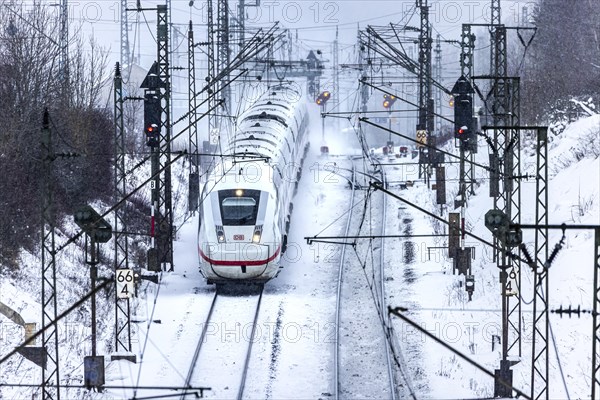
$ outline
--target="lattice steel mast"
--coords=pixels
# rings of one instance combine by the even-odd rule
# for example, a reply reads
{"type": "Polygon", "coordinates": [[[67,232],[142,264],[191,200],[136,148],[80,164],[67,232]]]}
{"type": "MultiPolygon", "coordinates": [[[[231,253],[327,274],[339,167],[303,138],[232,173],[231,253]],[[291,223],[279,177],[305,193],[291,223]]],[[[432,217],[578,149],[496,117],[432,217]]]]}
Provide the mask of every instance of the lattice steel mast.
{"type": "MultiPolygon", "coordinates": [[[[437,34],[436,40],[435,55],[435,80],[440,83],[442,82],[442,60],[441,39],[441,35],[437,34]]],[[[442,125],[442,120],[439,116],[441,116],[443,111],[442,108],[442,90],[438,87],[435,92],[435,108],[438,118],[435,119],[435,130],[439,136],[441,135],[442,125]]]]}
{"type": "Polygon", "coordinates": [[[546,225],[535,230],[535,257],[534,286],[533,318],[532,359],[531,392],[531,399],[536,400],[542,398],[549,399],[549,382],[548,378],[549,358],[548,338],[549,330],[548,319],[549,289],[546,262],[548,258],[548,214],[547,210],[548,202],[548,166],[547,129],[539,129],[537,133],[537,144],[536,209],[536,225],[546,225]]]}
{"type": "MultiPolygon", "coordinates": [[[[418,73],[419,87],[418,116],[417,131],[424,131],[429,143],[435,147],[435,138],[429,135],[433,132],[433,121],[431,91],[432,85],[431,80],[432,62],[432,49],[431,28],[429,22],[429,11],[428,0],[416,0],[416,5],[420,11],[419,57],[419,69],[418,73]]],[[[430,172],[430,168],[431,161],[435,161],[436,155],[431,149],[426,155],[424,147],[421,146],[419,160],[419,178],[423,177],[428,183],[430,172]]]]}
{"type": "MultiPolygon", "coordinates": [[[[216,68],[215,48],[215,44],[214,40],[215,36],[215,26],[213,10],[213,0],[207,0],[207,19],[208,23],[207,30],[208,39],[207,54],[207,74],[206,81],[210,84],[214,81],[216,68]]],[[[216,133],[217,127],[217,119],[213,113],[209,113],[208,116],[209,137],[212,144],[215,140],[215,135],[218,139],[218,133],[216,133]]],[[[216,90],[215,86],[207,90],[208,109],[212,111],[217,104],[217,100],[213,94],[216,90]]]]}
{"type": "MultiPolygon", "coordinates": [[[[340,96],[339,89],[340,91],[339,82],[339,45],[338,40],[339,36],[338,33],[338,29],[336,26],[336,34],[335,39],[333,43],[333,96],[333,109],[337,111],[342,111],[339,109],[340,101],[340,96]]],[[[335,118],[336,125],[339,129],[339,119],[335,118]]]]}
{"type": "MultiPolygon", "coordinates": [[[[68,21],[68,0],[60,0],[60,19],[59,42],[60,49],[59,62],[59,69],[61,77],[63,94],[66,94],[66,91],[69,86],[69,60],[68,51],[69,41],[69,34],[68,30],[69,26],[68,21]]],[[[66,101],[69,98],[65,98],[66,101]]]]}
{"type": "Polygon", "coordinates": [[[128,30],[128,21],[127,0],[120,0],[120,15],[121,19],[120,24],[120,61],[122,67],[131,68],[131,60],[128,30]]]}
{"type": "MultiPolygon", "coordinates": [[[[115,128],[115,149],[114,178],[115,196],[114,203],[118,204],[127,195],[126,184],[125,155],[126,151],[125,144],[124,109],[123,91],[122,86],[123,82],[119,63],[116,63],[114,82],[114,106],[115,128]]],[[[120,299],[115,290],[115,352],[132,352],[131,339],[130,299],[120,299]]],[[[129,269],[128,257],[129,251],[124,203],[115,209],[114,236],[114,269],[129,269]]],[[[135,360],[135,354],[128,358],[135,360]]]]}
{"type": "Polygon", "coordinates": [[[227,70],[230,63],[229,34],[229,19],[228,0],[217,0],[217,21],[216,66],[216,72],[220,77],[216,88],[219,92],[221,97],[224,101],[225,108],[227,109],[231,107],[231,92],[229,84],[229,73],[222,74],[227,70]]]}
{"type": "Polygon", "coordinates": [[[600,385],[600,323],[598,315],[600,311],[600,229],[596,228],[594,234],[594,282],[593,305],[593,333],[592,356],[592,371],[591,394],[591,398],[595,399],[599,389],[600,385]]]}
{"type": "Polygon", "coordinates": [[[193,212],[197,210],[199,197],[199,157],[198,134],[196,117],[197,101],[196,85],[195,62],[195,49],[193,25],[190,19],[188,34],[188,82],[189,86],[188,90],[189,138],[190,169],[189,174],[189,186],[188,211],[193,212]]]}
{"type": "Polygon", "coordinates": [[[42,168],[43,179],[41,232],[42,240],[42,251],[41,255],[42,269],[42,346],[45,350],[47,355],[45,366],[42,370],[42,399],[60,399],[59,351],[57,326],[53,324],[58,314],[57,309],[56,263],[55,232],[54,188],[53,162],[55,157],[52,141],[52,135],[49,125],[49,116],[47,108],[43,116],[43,122],[41,146],[42,168]]]}
{"type": "Polygon", "coordinates": [[[161,122],[159,156],[159,170],[164,171],[159,175],[157,193],[156,226],[157,234],[158,262],[166,268],[166,264],[170,264],[169,270],[173,270],[173,219],[171,173],[171,142],[170,101],[171,86],[170,82],[168,9],[166,5],[159,5],[157,7],[157,15],[158,75],[160,86],[157,92],[160,103],[162,117],[161,122]]]}

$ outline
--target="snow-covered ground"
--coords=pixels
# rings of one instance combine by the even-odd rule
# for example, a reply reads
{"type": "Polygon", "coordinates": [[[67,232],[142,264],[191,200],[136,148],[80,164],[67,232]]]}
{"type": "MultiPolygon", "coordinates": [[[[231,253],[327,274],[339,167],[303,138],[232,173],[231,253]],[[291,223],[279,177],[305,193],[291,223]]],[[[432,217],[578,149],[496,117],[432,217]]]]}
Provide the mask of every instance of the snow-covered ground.
{"type": "MultiPolygon", "coordinates": [[[[387,252],[403,255],[398,262],[390,262],[390,273],[396,284],[389,284],[389,305],[409,308],[408,316],[419,323],[426,330],[483,365],[491,372],[500,366],[501,344],[493,345],[494,337],[501,335],[501,289],[498,270],[491,261],[491,251],[473,239],[467,238],[467,245],[474,246],[476,252],[472,267],[476,279],[474,299],[469,302],[464,286],[464,277],[452,275],[452,265],[445,250],[437,248],[446,246],[446,239],[390,240],[387,252]]],[[[595,137],[597,147],[600,139],[600,118],[593,116],[574,123],[549,145],[550,174],[548,211],[550,224],[599,224],[600,159],[593,155],[576,162],[576,156],[591,137],[595,137]]],[[[396,329],[407,354],[423,349],[424,358],[411,369],[415,377],[426,376],[422,393],[431,398],[472,398],[493,396],[493,380],[408,325],[397,320],[396,329]]],[[[555,315],[549,317],[551,329],[549,387],[551,398],[567,398],[566,385],[570,398],[590,398],[592,320],[588,313],[581,318],[561,318],[555,315]],[[559,364],[564,372],[564,386],[559,364]]],[[[591,311],[593,295],[593,231],[567,231],[566,244],[549,271],[550,291],[548,295],[550,310],[570,305],[591,311]]],[[[522,268],[523,329],[521,358],[516,350],[510,353],[512,359],[521,361],[514,368],[514,386],[529,395],[530,390],[533,307],[531,303],[533,273],[524,264],[522,268]]],[[[391,201],[388,210],[388,232],[421,234],[438,233],[440,223],[398,201],[391,201]]],[[[478,171],[480,185],[467,207],[467,228],[491,242],[491,236],[483,222],[484,213],[493,208],[485,172],[478,171]]],[[[398,192],[401,197],[435,213],[438,207],[434,206],[435,196],[423,183],[417,183],[414,188],[398,192]]],[[[535,180],[522,183],[522,223],[535,223],[535,180]]],[[[535,156],[531,148],[523,151],[523,174],[535,175],[535,156]]],[[[550,231],[548,245],[551,251],[561,237],[561,231],[550,231]]],[[[481,145],[476,160],[485,166],[488,152],[481,145]]],[[[532,253],[533,249],[532,232],[527,232],[524,239],[532,253]]],[[[447,168],[447,178],[452,181],[458,177],[453,168],[447,168]]],[[[456,183],[447,185],[448,193],[456,193],[456,183]]],[[[398,174],[407,173],[409,168],[395,167],[398,174]]]]}
{"type": "MultiPolygon", "coordinates": [[[[315,243],[308,245],[303,237],[318,235],[341,235],[349,191],[346,180],[323,169],[327,163],[344,163],[342,154],[356,153],[358,146],[352,132],[327,132],[330,158],[320,157],[321,133],[317,129],[295,201],[288,249],[281,274],[266,285],[245,394],[247,398],[330,398],[333,392],[334,309],[339,246],[315,243]]],[[[501,345],[493,344],[493,337],[501,332],[499,272],[491,261],[491,251],[469,238],[466,243],[477,248],[472,270],[476,280],[473,301],[468,301],[462,276],[453,275],[451,260],[447,259],[445,238],[405,238],[385,240],[387,304],[409,308],[406,315],[452,346],[485,366],[490,372],[499,367],[501,345]]],[[[196,248],[196,218],[190,218],[179,229],[175,246],[175,272],[162,274],[160,287],[146,282],[134,314],[134,349],[139,362],[111,361],[107,353],[107,385],[182,386],[215,289],[205,284],[198,272],[196,248]]],[[[592,146],[584,142],[600,132],[600,117],[593,116],[571,124],[563,134],[554,138],[550,146],[549,223],[600,224],[600,158],[581,153],[592,146]]],[[[446,399],[493,397],[493,380],[399,319],[392,317],[405,368],[418,398],[446,399]]],[[[579,318],[549,317],[554,338],[550,344],[550,398],[566,398],[557,357],[558,354],[570,398],[590,398],[592,320],[588,313],[579,318]]],[[[588,231],[567,231],[566,245],[550,268],[550,308],[573,305],[592,310],[593,233],[588,231]]],[[[0,300],[18,310],[28,322],[40,321],[39,295],[29,289],[39,285],[39,260],[23,255],[25,279],[14,282],[4,277],[0,283],[0,300]]],[[[64,335],[61,351],[61,375],[74,384],[81,384],[83,355],[89,355],[89,331],[84,312],[68,319],[78,335],[64,335]]],[[[433,234],[447,231],[440,223],[395,199],[388,198],[386,228],[388,234],[433,234]]],[[[210,398],[232,398],[237,393],[226,378],[230,362],[215,351],[205,362],[202,379],[194,380],[193,384],[214,388],[204,394],[210,398]]],[[[87,269],[81,267],[81,256],[72,251],[61,257],[61,309],[75,301],[86,289],[78,284],[87,281],[87,269]]],[[[491,235],[482,222],[484,213],[492,207],[485,172],[477,170],[480,183],[467,208],[467,228],[490,241],[491,235]]],[[[514,386],[529,394],[530,388],[532,304],[523,304],[524,333],[521,362],[514,367],[514,386]]],[[[0,367],[1,382],[38,384],[41,376],[39,368],[16,355],[0,367]]],[[[247,321],[237,326],[239,315],[234,312],[211,327],[210,334],[224,345],[248,341],[247,321]]],[[[439,206],[434,205],[435,193],[419,181],[414,187],[403,190],[391,184],[390,191],[439,215],[439,206]]],[[[1,316],[0,356],[22,340],[23,331],[1,316]]],[[[532,179],[522,184],[522,223],[534,223],[535,184],[532,179]]],[[[389,181],[417,180],[418,168],[413,165],[385,166],[389,181]]],[[[112,315],[109,296],[104,303],[100,351],[110,350],[112,315]]],[[[31,398],[32,389],[0,387],[0,398],[31,398]]],[[[526,303],[532,299],[532,272],[523,266],[523,287],[520,293],[526,303]]],[[[447,166],[448,203],[455,199],[457,170],[447,166]]],[[[535,174],[535,156],[531,149],[523,149],[523,173],[535,174]]],[[[89,397],[104,399],[133,397],[133,390],[110,390],[89,397]]],[[[174,391],[138,390],[136,396],[173,395],[174,391]]],[[[550,231],[549,249],[561,239],[561,231],[550,231]]],[[[477,160],[487,165],[487,151],[481,142],[477,160]]],[[[84,398],[84,391],[72,390],[66,393],[67,398],[84,398]]],[[[363,323],[380,324],[374,317],[365,317],[363,323]]],[[[376,209],[381,202],[378,196],[371,205],[376,209]]],[[[525,242],[532,243],[532,235],[526,232],[525,242]]],[[[381,398],[381,392],[373,392],[370,398],[381,398]]],[[[374,306],[366,298],[362,306],[374,306]]],[[[362,315],[351,315],[346,318],[360,319],[362,315]]],[[[410,158],[393,160],[410,163],[410,158]]]]}

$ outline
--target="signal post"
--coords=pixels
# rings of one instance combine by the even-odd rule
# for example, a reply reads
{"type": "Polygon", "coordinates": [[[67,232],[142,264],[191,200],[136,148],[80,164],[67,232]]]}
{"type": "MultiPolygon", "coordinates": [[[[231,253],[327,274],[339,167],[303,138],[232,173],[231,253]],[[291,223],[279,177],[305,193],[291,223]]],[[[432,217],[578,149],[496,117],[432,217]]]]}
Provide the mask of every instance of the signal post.
{"type": "Polygon", "coordinates": [[[161,129],[162,124],[161,119],[162,113],[159,89],[161,85],[160,79],[158,75],[158,64],[155,62],[149,71],[145,79],[142,83],[141,87],[145,89],[144,94],[144,132],[145,144],[150,148],[151,170],[151,226],[150,230],[151,238],[151,245],[147,254],[148,266],[148,270],[157,272],[161,271],[161,260],[165,258],[161,253],[160,249],[164,247],[161,231],[161,226],[156,226],[155,221],[162,221],[159,204],[161,187],[160,182],[160,151],[161,129]]]}
{"type": "MultiPolygon", "coordinates": [[[[465,219],[465,215],[467,178],[465,162],[467,152],[475,153],[477,149],[477,142],[475,121],[473,117],[473,100],[472,95],[474,91],[469,81],[462,75],[457,81],[452,89],[454,108],[454,127],[453,127],[455,142],[458,141],[458,145],[460,153],[459,186],[459,199],[455,199],[454,204],[454,208],[460,208],[460,214],[454,214],[455,225],[461,226],[464,231],[465,219]]],[[[450,257],[453,258],[454,268],[453,270],[465,275],[465,288],[469,296],[470,301],[475,287],[475,280],[472,274],[470,262],[472,247],[465,247],[463,231],[457,238],[457,242],[450,257]]]]}
{"type": "MultiPolygon", "coordinates": [[[[317,105],[321,106],[322,128],[322,137],[323,143],[325,139],[324,135],[325,131],[325,119],[326,105],[327,101],[331,98],[331,92],[327,91],[323,91],[325,92],[320,93],[315,101],[317,105]]],[[[327,147],[324,142],[321,147],[321,154],[325,154],[329,152],[328,145],[327,147]]]]}
{"type": "Polygon", "coordinates": [[[393,142],[391,136],[391,130],[392,132],[391,125],[392,125],[391,114],[393,104],[396,102],[397,99],[398,98],[392,95],[388,95],[387,93],[383,95],[384,99],[383,103],[383,107],[388,110],[388,124],[389,134],[387,143],[388,149],[392,150],[393,148],[393,142]]]}

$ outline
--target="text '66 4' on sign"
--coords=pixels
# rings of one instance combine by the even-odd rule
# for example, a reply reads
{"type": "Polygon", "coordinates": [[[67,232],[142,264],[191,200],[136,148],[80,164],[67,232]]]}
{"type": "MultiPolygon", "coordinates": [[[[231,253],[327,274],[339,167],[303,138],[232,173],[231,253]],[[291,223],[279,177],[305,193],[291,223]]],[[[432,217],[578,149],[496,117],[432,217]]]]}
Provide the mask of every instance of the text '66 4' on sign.
{"type": "Polygon", "coordinates": [[[117,294],[118,298],[129,298],[133,297],[134,289],[134,273],[132,269],[116,269],[116,282],[117,294]]]}

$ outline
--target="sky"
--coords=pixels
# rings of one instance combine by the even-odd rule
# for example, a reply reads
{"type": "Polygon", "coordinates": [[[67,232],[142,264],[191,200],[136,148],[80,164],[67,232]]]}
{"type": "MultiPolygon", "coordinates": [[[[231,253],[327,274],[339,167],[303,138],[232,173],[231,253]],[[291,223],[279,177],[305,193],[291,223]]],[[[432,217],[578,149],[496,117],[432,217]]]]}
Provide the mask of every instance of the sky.
{"type": "MultiPolygon", "coordinates": [[[[358,28],[365,29],[367,25],[385,26],[391,22],[416,27],[420,26],[419,14],[416,10],[415,0],[344,0],[340,1],[296,0],[291,1],[275,0],[258,0],[260,7],[246,7],[246,26],[269,27],[277,21],[282,29],[290,29],[298,50],[297,57],[305,58],[311,50],[320,50],[327,69],[331,68],[333,60],[333,42],[338,31],[340,58],[340,63],[356,64],[355,49],[358,28]]],[[[120,60],[120,0],[68,0],[70,34],[91,37],[103,46],[108,55],[107,72],[112,75],[113,66],[120,60]]],[[[207,41],[206,20],[207,1],[172,0],[173,47],[171,66],[183,68],[173,72],[173,97],[176,117],[187,109],[187,36],[189,21],[193,21],[195,42],[207,41]]],[[[489,23],[491,0],[429,0],[433,39],[439,34],[442,40],[460,40],[461,27],[463,23],[485,24],[489,23]]],[[[148,69],[157,58],[156,38],[156,12],[151,10],[140,12],[128,11],[130,49],[134,62],[148,69]]],[[[460,74],[458,44],[442,43],[443,85],[450,89],[460,74]]],[[[509,26],[515,26],[526,17],[523,8],[532,10],[534,3],[530,1],[502,0],[502,21],[509,26]]],[[[343,108],[352,109],[351,101],[356,98],[356,75],[353,70],[347,70],[346,76],[340,79],[341,87],[340,99],[348,99],[343,108]]],[[[489,59],[488,35],[484,27],[475,30],[478,36],[476,43],[476,57],[482,56],[484,61],[489,59]]],[[[200,53],[203,49],[199,45],[196,56],[197,80],[205,78],[206,58],[200,53]]],[[[409,88],[395,86],[396,90],[415,99],[416,89],[414,82],[408,82],[409,88]]],[[[165,1],[139,0],[140,7],[151,9],[165,1]]],[[[321,86],[331,91],[331,72],[321,80],[321,86]]],[[[229,0],[230,10],[236,15],[238,0],[229,0]]],[[[407,50],[416,60],[417,50],[415,46],[407,46],[407,50]]],[[[442,103],[445,107],[444,114],[452,113],[445,97],[442,103]]],[[[406,130],[414,131],[414,122],[406,120],[406,130]]],[[[136,8],[136,0],[128,0],[128,8],[136,8]]],[[[246,0],[246,4],[255,4],[256,0],[246,0]]],[[[55,4],[55,0],[44,0],[49,4],[55,4]]]]}
{"type": "MultiPolygon", "coordinates": [[[[407,16],[412,15],[415,8],[415,1],[381,0],[360,1],[356,0],[332,1],[298,0],[290,1],[266,1],[262,0],[259,7],[248,7],[246,13],[247,25],[268,26],[276,21],[280,21],[281,26],[298,32],[299,37],[307,48],[321,48],[324,52],[329,51],[337,28],[341,46],[351,46],[355,43],[357,27],[364,27],[368,24],[383,25],[390,22],[407,23],[407,16]]],[[[72,27],[82,23],[82,33],[92,35],[104,45],[110,48],[110,55],[113,62],[119,61],[119,20],[120,0],[80,1],[69,1],[69,13],[72,27]]],[[[430,21],[434,26],[434,35],[439,33],[447,39],[459,39],[461,23],[489,23],[490,1],[460,0],[430,0],[430,21]]],[[[143,13],[129,12],[128,18],[131,25],[130,36],[133,51],[141,55],[143,65],[147,59],[155,57],[155,49],[152,45],[151,35],[155,35],[156,14],[150,10],[143,13]]],[[[200,25],[195,37],[203,38],[203,34],[198,32],[206,22],[206,1],[172,0],[173,26],[185,34],[190,17],[195,25],[200,25]]],[[[508,25],[516,25],[523,17],[522,7],[531,8],[534,2],[507,0],[502,2],[503,12],[503,22],[508,25]]],[[[159,2],[144,0],[140,0],[141,7],[150,8],[159,2]]],[[[409,25],[419,26],[418,15],[414,15],[409,25]]],[[[237,8],[237,1],[230,1],[230,8],[237,8]]],[[[134,8],[136,1],[129,1],[129,7],[134,8]]],[[[185,42],[181,50],[186,50],[185,42]]]]}
{"type": "MultiPolygon", "coordinates": [[[[246,26],[268,27],[277,21],[282,29],[290,29],[293,36],[298,38],[299,57],[305,58],[310,50],[320,50],[327,68],[331,67],[333,59],[333,44],[337,30],[339,37],[340,63],[356,63],[354,53],[358,28],[364,29],[368,25],[386,25],[392,22],[416,27],[420,26],[419,14],[416,10],[415,1],[401,0],[350,0],[336,1],[298,0],[289,1],[273,0],[258,0],[261,7],[246,7],[246,26]]],[[[120,0],[76,1],[68,0],[71,29],[73,33],[76,26],[81,26],[80,35],[93,36],[108,52],[108,65],[110,70],[120,58],[120,0]]],[[[442,40],[459,40],[462,23],[489,23],[491,0],[429,0],[430,14],[434,39],[439,34],[442,40]]],[[[172,0],[173,46],[173,56],[171,62],[173,66],[187,67],[187,34],[190,18],[193,22],[196,43],[207,39],[206,26],[206,1],[172,0]]],[[[156,58],[156,12],[149,10],[143,12],[129,11],[128,16],[130,49],[136,63],[148,69],[156,58]]],[[[459,44],[442,43],[442,52],[444,84],[450,88],[459,76],[459,44]]],[[[529,1],[502,0],[502,18],[505,25],[514,26],[524,18],[523,8],[532,9],[534,3],[529,1]]],[[[182,70],[174,73],[182,76],[181,80],[174,79],[175,91],[173,98],[180,97],[182,101],[187,100],[186,71],[182,70]]],[[[488,35],[482,30],[475,45],[487,59],[488,35]]],[[[197,55],[197,78],[202,79],[206,64],[205,57],[197,55]]],[[[153,8],[159,1],[139,0],[142,8],[153,8]]],[[[354,88],[356,79],[353,75],[350,81],[341,82],[347,87],[354,88]]],[[[230,8],[235,15],[238,1],[229,0],[230,8]]],[[[136,1],[128,0],[129,8],[136,8],[136,1]]],[[[246,0],[246,4],[256,4],[251,0],[246,0]]],[[[417,54],[414,48],[413,57],[417,54]]]]}

